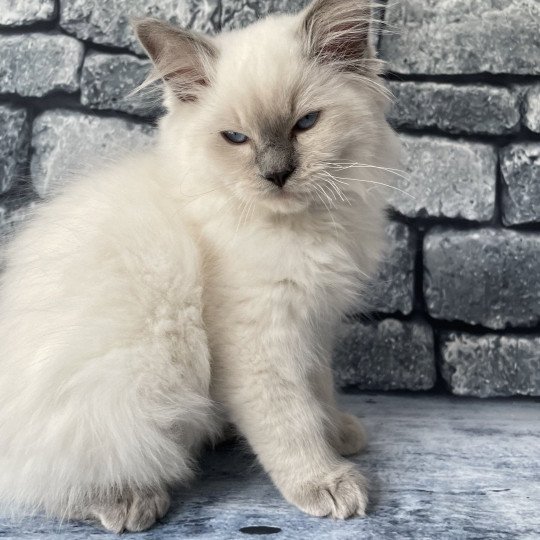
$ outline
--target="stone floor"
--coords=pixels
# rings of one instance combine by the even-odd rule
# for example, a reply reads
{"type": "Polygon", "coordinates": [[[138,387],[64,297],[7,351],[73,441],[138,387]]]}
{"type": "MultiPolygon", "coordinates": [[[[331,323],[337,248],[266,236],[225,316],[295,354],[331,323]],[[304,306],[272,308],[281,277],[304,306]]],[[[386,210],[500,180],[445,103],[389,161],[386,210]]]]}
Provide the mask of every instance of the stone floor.
{"type": "MultiPolygon", "coordinates": [[[[343,396],[344,407],[364,418],[370,434],[370,448],[356,460],[372,482],[369,516],[341,522],[306,516],[285,502],[248,452],[237,445],[224,445],[203,458],[201,477],[191,489],[178,492],[170,513],[160,524],[143,534],[123,534],[123,538],[224,540],[246,538],[250,535],[268,535],[277,540],[332,539],[540,539],[540,405],[537,400],[478,400],[418,395],[368,395],[343,396]]],[[[0,518],[0,538],[100,539],[115,538],[86,524],[75,523],[61,524],[34,518],[16,522],[0,518]]]]}

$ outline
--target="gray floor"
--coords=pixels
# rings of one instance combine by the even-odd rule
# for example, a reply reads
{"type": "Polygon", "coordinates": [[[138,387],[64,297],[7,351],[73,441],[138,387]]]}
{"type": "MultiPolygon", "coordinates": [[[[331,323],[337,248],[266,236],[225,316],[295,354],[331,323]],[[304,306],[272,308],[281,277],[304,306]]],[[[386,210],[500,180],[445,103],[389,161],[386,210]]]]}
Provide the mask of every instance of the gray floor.
{"type": "MultiPolygon", "coordinates": [[[[252,534],[272,533],[269,537],[282,540],[325,539],[500,539],[505,538],[540,539],[540,405],[538,400],[475,400],[420,396],[359,395],[343,397],[344,406],[364,418],[370,434],[370,449],[356,460],[372,482],[372,503],[368,517],[341,522],[305,516],[283,500],[249,453],[236,445],[225,445],[205,457],[201,465],[202,475],[190,490],[178,492],[169,515],[152,530],[139,534],[124,534],[123,538],[156,539],[166,538],[231,539],[248,538],[252,534]]],[[[64,539],[116,538],[85,524],[59,524],[36,518],[17,523],[0,517],[0,539],[19,538],[60,538],[64,539]]]]}

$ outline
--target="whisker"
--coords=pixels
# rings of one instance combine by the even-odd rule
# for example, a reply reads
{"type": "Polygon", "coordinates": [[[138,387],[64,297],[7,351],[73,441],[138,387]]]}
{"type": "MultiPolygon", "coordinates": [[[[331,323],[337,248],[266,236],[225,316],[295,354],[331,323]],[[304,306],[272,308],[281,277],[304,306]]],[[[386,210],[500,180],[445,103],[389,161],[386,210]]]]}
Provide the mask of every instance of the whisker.
{"type": "MultiPolygon", "coordinates": [[[[330,180],[326,178],[320,178],[323,182],[329,186],[329,190],[333,195],[334,193],[342,200],[343,200],[340,193],[336,188],[335,183],[333,186],[330,180]]],[[[337,200],[334,196],[334,200],[336,200],[337,202],[337,200]]]]}
{"type": "Polygon", "coordinates": [[[339,195],[342,201],[346,201],[349,205],[353,205],[350,200],[345,193],[336,183],[337,182],[342,185],[349,186],[349,184],[341,180],[339,180],[334,177],[326,171],[321,171],[325,174],[330,178],[326,178],[319,176],[316,177],[323,181],[328,182],[331,184],[339,195]]]}
{"type": "Polygon", "coordinates": [[[247,224],[251,218],[254,212],[255,208],[255,204],[256,200],[255,197],[252,197],[249,203],[248,210],[246,214],[246,215],[245,223],[247,224]]]}
{"type": "Polygon", "coordinates": [[[338,235],[337,226],[330,209],[329,208],[321,196],[318,188],[321,187],[314,184],[313,183],[313,187],[316,189],[316,193],[326,209],[333,223],[334,229],[337,238],[338,235]]]}
{"type": "Polygon", "coordinates": [[[220,189],[217,187],[213,189],[199,194],[192,195],[182,194],[182,197],[185,197],[191,199],[184,205],[186,206],[196,201],[203,196],[211,193],[217,191],[215,190],[220,189]]]}
{"type": "MultiPolygon", "coordinates": [[[[333,179],[338,180],[350,181],[354,181],[371,184],[383,186],[394,190],[404,194],[414,200],[417,198],[409,193],[395,186],[378,181],[363,179],[344,177],[337,176],[331,175],[333,179]]],[[[329,175],[331,174],[326,171],[329,175]]]]}
{"type": "Polygon", "coordinates": [[[334,208],[335,206],[335,197],[332,196],[334,192],[330,191],[330,195],[328,195],[324,186],[319,184],[318,186],[323,192],[326,196],[329,202],[330,203],[331,203],[334,208]]]}
{"type": "Polygon", "coordinates": [[[329,168],[334,168],[342,170],[354,168],[373,168],[378,170],[382,170],[398,176],[406,180],[410,180],[410,175],[404,170],[385,167],[367,164],[362,164],[353,162],[344,164],[329,162],[324,165],[329,168]]]}
{"type": "Polygon", "coordinates": [[[237,222],[237,224],[234,237],[233,236],[233,241],[235,240],[240,227],[241,222],[244,211],[247,205],[247,201],[246,200],[242,200],[241,205],[241,210],[239,218],[237,222]]]}
{"type": "Polygon", "coordinates": [[[334,181],[328,178],[321,177],[317,177],[321,180],[326,183],[330,185],[330,186],[341,200],[343,202],[347,201],[350,205],[351,204],[349,199],[345,196],[342,189],[341,190],[334,181]]]}

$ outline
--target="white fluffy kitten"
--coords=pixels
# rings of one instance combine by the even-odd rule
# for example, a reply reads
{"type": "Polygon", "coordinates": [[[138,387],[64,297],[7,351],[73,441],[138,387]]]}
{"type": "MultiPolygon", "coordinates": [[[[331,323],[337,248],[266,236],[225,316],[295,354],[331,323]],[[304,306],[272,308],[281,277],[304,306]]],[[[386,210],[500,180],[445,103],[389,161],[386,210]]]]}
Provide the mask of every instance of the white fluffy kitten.
{"type": "Polygon", "coordinates": [[[69,184],[60,195],[42,206],[9,248],[0,305],[0,499],[11,508],[45,512],[65,518],[97,518],[109,530],[144,530],[168,510],[170,487],[192,477],[192,463],[203,442],[216,439],[226,422],[232,422],[246,438],[283,497],[311,515],[343,518],[364,513],[367,500],[365,479],[344,456],[359,451],[365,442],[359,422],[336,407],[329,364],[334,330],[345,311],[358,306],[359,296],[380,255],[385,217],[379,188],[396,153],[396,139],[384,120],[384,98],[378,76],[380,67],[368,41],[370,9],[367,0],[318,0],[297,16],[272,16],[246,29],[209,38],[148,19],[137,24],[138,35],[166,83],[167,115],[162,119],[156,149],[69,184]]]}

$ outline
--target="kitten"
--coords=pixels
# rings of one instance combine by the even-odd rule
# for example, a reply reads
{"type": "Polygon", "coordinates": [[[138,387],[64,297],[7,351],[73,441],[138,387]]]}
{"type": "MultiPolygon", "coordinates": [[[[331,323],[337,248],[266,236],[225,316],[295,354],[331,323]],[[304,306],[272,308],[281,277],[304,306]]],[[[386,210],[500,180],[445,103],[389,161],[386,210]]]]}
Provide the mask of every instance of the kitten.
{"type": "Polygon", "coordinates": [[[272,16],[245,29],[210,38],[147,19],[136,24],[137,35],[157,67],[153,77],[165,80],[167,114],[161,121],[156,148],[66,185],[64,191],[42,206],[8,249],[0,305],[0,499],[12,508],[45,512],[65,518],[94,518],[112,532],[145,530],[168,511],[170,487],[190,480],[197,452],[205,442],[215,440],[230,421],[247,440],[285,499],[311,515],[341,518],[364,514],[367,500],[366,480],[344,456],[358,452],[366,442],[358,420],[337,409],[329,366],[333,333],[343,314],[355,307],[380,256],[385,218],[381,185],[397,154],[396,137],[384,121],[385,93],[379,79],[380,66],[369,43],[369,0],[317,0],[298,15],[272,16]]]}

